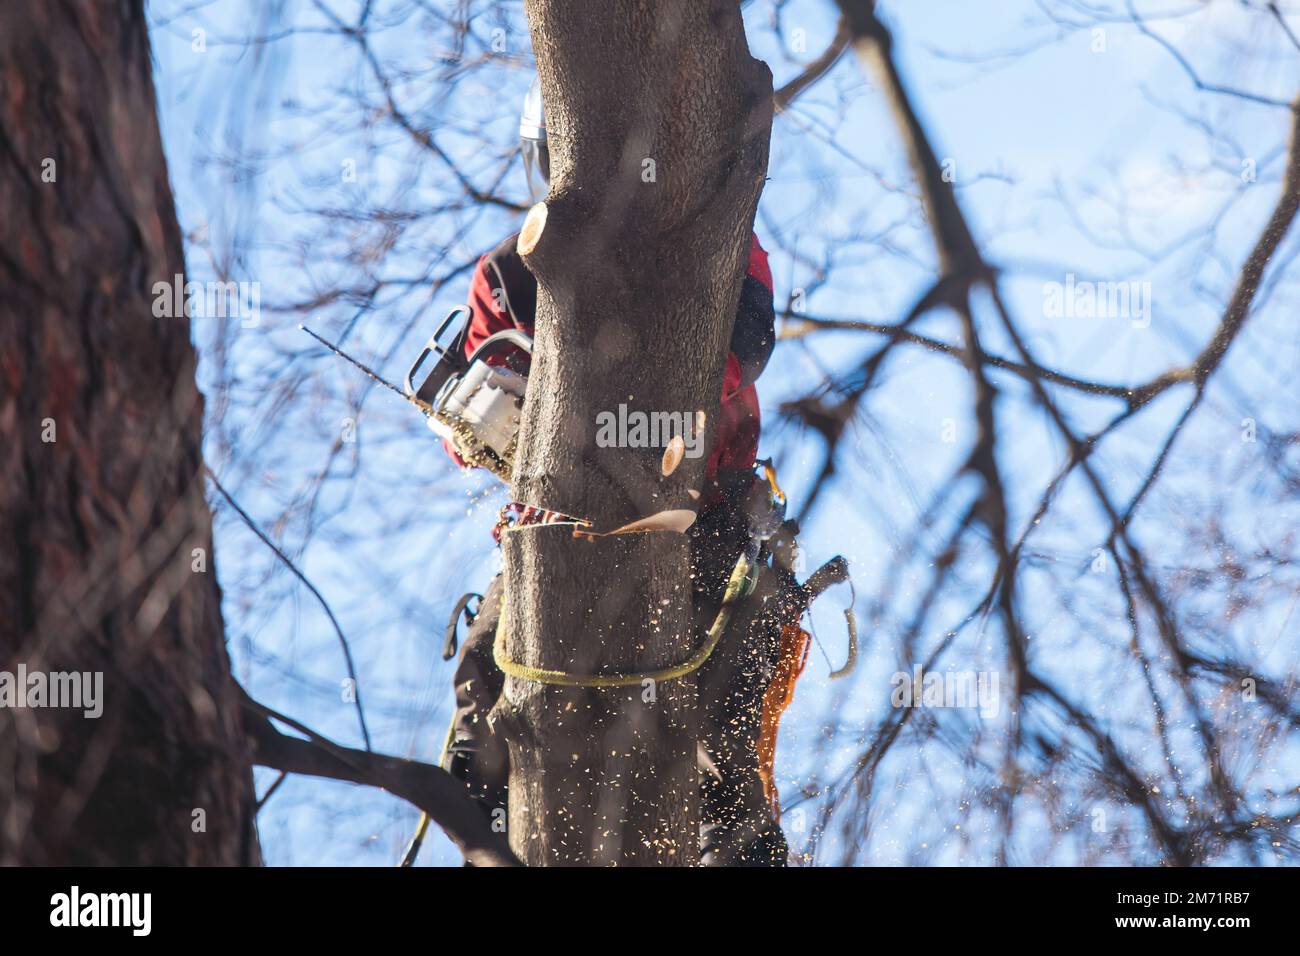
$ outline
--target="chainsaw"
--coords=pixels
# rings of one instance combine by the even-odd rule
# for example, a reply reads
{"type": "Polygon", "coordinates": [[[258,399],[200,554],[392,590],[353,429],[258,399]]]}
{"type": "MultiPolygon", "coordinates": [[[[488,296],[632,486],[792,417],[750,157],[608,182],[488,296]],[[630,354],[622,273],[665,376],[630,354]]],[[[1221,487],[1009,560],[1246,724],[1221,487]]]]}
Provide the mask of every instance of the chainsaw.
{"type": "Polygon", "coordinates": [[[519,361],[520,351],[531,359],[532,338],[520,329],[505,329],[486,338],[467,359],[463,352],[471,314],[469,308],[462,305],[452,309],[419,353],[404,377],[404,394],[422,407],[428,407],[427,424],[434,433],[447,440],[467,464],[485,467],[509,483],[527,384],[526,364],[519,361]],[[416,387],[413,381],[430,355],[436,354],[437,358],[422,384],[416,387]],[[442,344],[447,330],[458,319],[462,320],[457,333],[447,345],[442,344]]]}
{"type": "Polygon", "coordinates": [[[519,329],[503,330],[488,337],[467,358],[463,352],[472,313],[466,305],[453,308],[421,349],[407,371],[400,389],[310,329],[302,328],[336,354],[352,363],[373,379],[410,401],[425,414],[429,429],[446,440],[466,464],[485,468],[509,484],[527,384],[527,370],[532,352],[532,338],[519,329]],[[417,377],[430,356],[437,356],[422,383],[416,385],[417,377]],[[456,334],[447,342],[447,331],[456,326],[456,334]]]}

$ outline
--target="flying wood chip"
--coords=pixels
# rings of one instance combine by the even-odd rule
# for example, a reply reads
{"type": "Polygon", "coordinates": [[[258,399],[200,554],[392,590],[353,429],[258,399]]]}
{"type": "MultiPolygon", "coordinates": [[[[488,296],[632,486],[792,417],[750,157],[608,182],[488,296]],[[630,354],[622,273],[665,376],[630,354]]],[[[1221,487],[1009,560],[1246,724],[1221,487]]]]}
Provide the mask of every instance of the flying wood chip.
{"type": "Polygon", "coordinates": [[[682,436],[677,435],[670,440],[664,450],[661,466],[662,476],[667,477],[674,473],[683,459],[685,451],[685,443],[682,436]]]}

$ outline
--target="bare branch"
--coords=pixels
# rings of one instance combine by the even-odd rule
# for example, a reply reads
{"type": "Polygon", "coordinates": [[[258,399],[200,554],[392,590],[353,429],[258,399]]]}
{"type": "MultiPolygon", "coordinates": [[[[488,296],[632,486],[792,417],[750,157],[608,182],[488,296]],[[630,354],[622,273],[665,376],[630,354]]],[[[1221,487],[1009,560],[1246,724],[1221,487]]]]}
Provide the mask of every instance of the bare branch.
{"type": "Polygon", "coordinates": [[[494,832],[487,817],[471,798],[463,785],[440,767],[409,760],[343,747],[253,700],[241,688],[243,725],[252,745],[256,764],[287,772],[329,778],[383,789],[423,810],[457,844],[466,860],[476,866],[519,866],[502,835],[494,832]],[[271,724],[272,717],[310,736],[306,740],[282,734],[271,724]]]}

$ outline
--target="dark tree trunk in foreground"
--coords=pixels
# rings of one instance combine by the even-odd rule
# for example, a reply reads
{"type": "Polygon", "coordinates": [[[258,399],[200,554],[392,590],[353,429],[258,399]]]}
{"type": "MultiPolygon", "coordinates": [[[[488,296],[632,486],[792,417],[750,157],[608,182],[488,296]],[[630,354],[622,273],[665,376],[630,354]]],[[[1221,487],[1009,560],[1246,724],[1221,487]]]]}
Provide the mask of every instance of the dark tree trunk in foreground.
{"type": "MultiPolygon", "coordinates": [[[[531,212],[521,252],[539,224],[542,232],[524,259],[540,280],[536,347],[513,490],[515,499],[588,519],[603,531],[664,509],[696,507],[687,489],[701,489],[705,458],[688,459],[667,479],[660,474],[662,448],[602,448],[596,446],[596,415],[624,404],[634,411],[703,412],[716,420],[724,363],[767,160],[772,90],[769,70],[750,56],[736,0],[528,0],[527,9],[548,115],[553,179],[545,210],[531,212]]],[[[529,864],[590,863],[692,864],[698,861],[693,678],[605,691],[562,688],[511,678],[500,710],[511,756],[509,832],[513,850],[529,864]]],[[[687,540],[681,533],[661,533],[576,540],[564,528],[533,528],[505,535],[506,645],[510,657],[528,665],[571,672],[641,672],[684,661],[693,651],[687,540]]]]}
{"type": "Polygon", "coordinates": [[[56,3],[39,0],[5,0],[0,15],[0,444],[0,670],[103,672],[102,716],[91,720],[79,709],[0,708],[0,863],[235,864],[259,859],[252,821],[251,771],[225,648],[200,453],[202,410],[187,319],[154,317],[153,284],[184,272],[182,246],[159,135],[145,21],[140,0],[56,3]]]}

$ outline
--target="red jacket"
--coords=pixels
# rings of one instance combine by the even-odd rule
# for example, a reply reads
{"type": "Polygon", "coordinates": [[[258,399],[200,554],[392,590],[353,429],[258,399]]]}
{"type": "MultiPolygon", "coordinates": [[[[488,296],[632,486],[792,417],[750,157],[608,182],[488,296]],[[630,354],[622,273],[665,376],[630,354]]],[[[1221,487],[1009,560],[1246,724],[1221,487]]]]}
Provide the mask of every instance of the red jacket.
{"type": "MultiPolygon", "coordinates": [[[[773,283],[767,255],[756,236],[752,236],[749,260],[724,374],[718,430],[706,468],[706,480],[716,480],[719,470],[751,470],[755,462],[760,426],[760,408],[754,383],[765,366],[774,345],[773,283]]],[[[472,313],[463,350],[467,358],[488,336],[513,327],[532,335],[534,331],[537,283],[516,252],[517,235],[512,235],[479,260],[471,281],[468,303],[472,313]]],[[[448,445],[447,450],[459,464],[465,464],[448,445]]]]}

